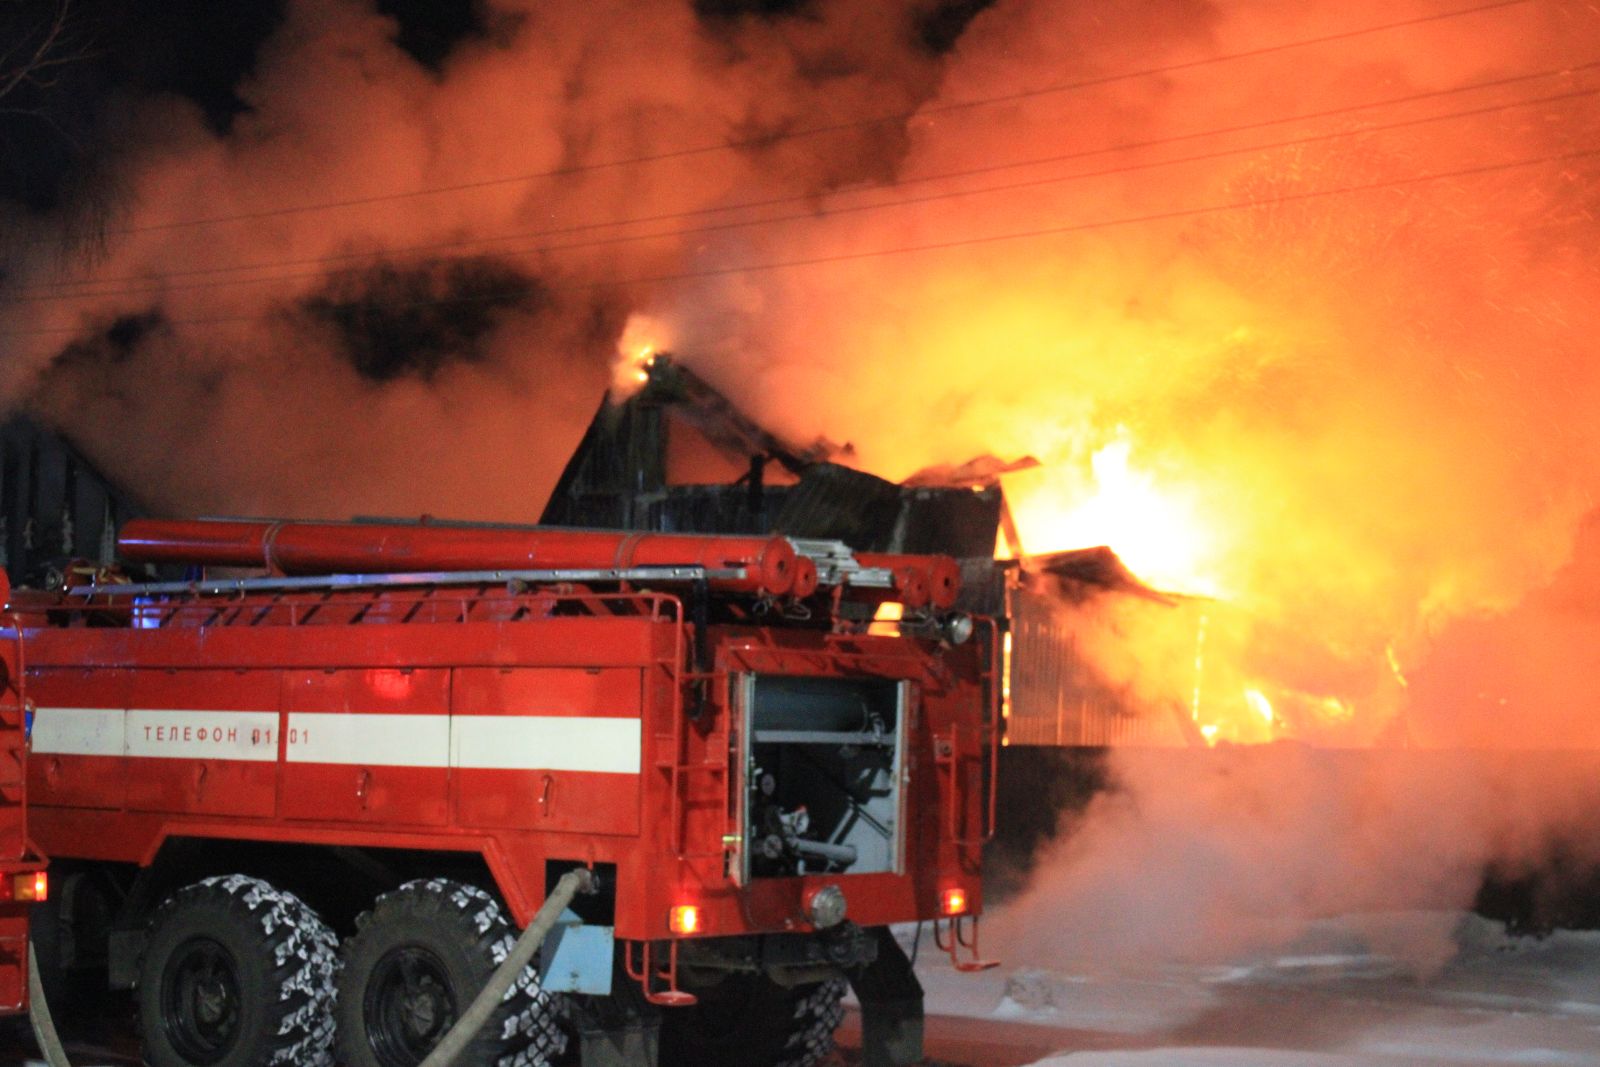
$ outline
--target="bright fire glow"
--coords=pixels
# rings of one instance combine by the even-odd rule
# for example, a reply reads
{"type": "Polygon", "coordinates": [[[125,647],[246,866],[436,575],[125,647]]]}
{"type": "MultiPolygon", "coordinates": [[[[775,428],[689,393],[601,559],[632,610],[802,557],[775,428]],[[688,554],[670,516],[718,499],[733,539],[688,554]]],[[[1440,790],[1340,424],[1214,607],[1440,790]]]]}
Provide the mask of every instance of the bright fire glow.
{"type": "MultiPolygon", "coordinates": [[[[1279,612],[1299,594],[1296,585],[1305,572],[1294,567],[1329,534],[1313,527],[1287,536],[1231,502],[1244,498],[1238,488],[1189,462],[1168,463],[1138,443],[1127,426],[1077,453],[1088,461],[1067,459],[1005,477],[1005,489],[1026,555],[1103,545],[1110,547],[1140,582],[1181,599],[1177,608],[1130,602],[1113,605],[1109,628],[1085,649],[1100,670],[1109,657],[1113,684],[1123,687],[1130,702],[1146,710],[1181,700],[1199,740],[1206,744],[1268,742],[1284,736],[1346,740],[1357,719],[1354,695],[1338,692],[1348,678],[1275,676],[1276,665],[1263,660],[1257,627],[1261,612],[1279,612]]],[[[1384,635],[1376,660],[1402,692],[1407,684],[1392,637],[1384,635]]],[[[1360,567],[1351,567],[1352,592],[1359,592],[1360,567]]]]}
{"type": "Polygon", "coordinates": [[[1260,690],[1250,689],[1245,691],[1245,699],[1250,708],[1269,726],[1273,724],[1275,720],[1274,710],[1270,701],[1260,690]]]}
{"type": "Polygon", "coordinates": [[[1021,533],[1024,550],[1031,554],[1102,545],[1111,546],[1126,565],[1145,582],[1165,590],[1203,596],[1219,596],[1220,588],[1216,573],[1217,537],[1194,494],[1159,484],[1156,476],[1134,463],[1134,446],[1124,430],[1091,454],[1089,481],[1074,486],[1060,469],[1028,471],[1006,478],[1007,496],[1021,533]]]}
{"type": "Polygon", "coordinates": [[[0,394],[60,428],[115,483],[167,513],[441,514],[520,522],[535,517],[585,428],[588,349],[628,314],[608,376],[619,399],[639,390],[652,358],[674,351],[780,438],[849,442],[856,467],[891,480],[989,457],[1042,463],[1004,477],[1022,552],[1109,546],[1150,586],[1213,597],[1198,670],[1196,610],[1083,593],[1063,613],[1085,672],[1130,712],[1218,740],[1281,735],[1346,743],[1415,736],[1450,741],[1600,744],[1590,591],[1524,619],[1506,642],[1448,630],[1506,613],[1557,575],[1600,497],[1600,217],[1600,98],[1590,93],[1600,16],[1595,0],[1534,4],[1144,4],[1034,3],[629,5],[629,33],[606,5],[562,5],[558,16],[497,19],[494,47],[467,48],[427,79],[363,4],[292,3],[249,87],[252,120],[219,132],[194,108],[151,102],[115,119],[131,140],[105,177],[117,191],[117,223],[83,256],[74,212],[11,215],[0,318],[0,394]],[[936,56],[908,28],[933,6],[981,12],[936,56]],[[1463,9],[1380,34],[1342,32],[1446,5],[1463,9]],[[766,7],[774,17],[713,21],[690,8],[766,7]],[[351,374],[351,357],[376,345],[392,375],[351,374]],[[426,338],[458,336],[437,369],[426,338]],[[1273,709],[1270,725],[1243,694],[1253,688],[1273,709]],[[173,433],[204,410],[205,432],[173,433]]]}
{"type": "Polygon", "coordinates": [[[869,626],[869,633],[877,635],[896,636],[899,632],[899,622],[904,618],[904,606],[901,602],[887,601],[877,607],[873,621],[869,626]]]}
{"type": "Polygon", "coordinates": [[[624,399],[636,392],[649,380],[649,370],[657,356],[669,348],[668,332],[664,323],[650,315],[634,314],[628,320],[618,342],[612,368],[612,393],[615,399],[624,399]]]}

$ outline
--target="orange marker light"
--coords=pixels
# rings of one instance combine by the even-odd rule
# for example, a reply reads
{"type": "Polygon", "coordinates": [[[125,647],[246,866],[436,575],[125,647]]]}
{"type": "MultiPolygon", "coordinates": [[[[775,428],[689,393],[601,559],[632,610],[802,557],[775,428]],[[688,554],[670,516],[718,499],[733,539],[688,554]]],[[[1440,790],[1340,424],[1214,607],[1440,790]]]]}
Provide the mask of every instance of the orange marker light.
{"type": "Polygon", "coordinates": [[[687,935],[696,933],[700,927],[700,923],[697,906],[691,905],[680,905],[672,908],[669,914],[669,928],[674,934],[687,935]]]}
{"type": "Polygon", "coordinates": [[[16,875],[9,880],[0,884],[0,899],[27,902],[45,902],[48,897],[48,874],[42,871],[16,875]]]}
{"type": "Polygon", "coordinates": [[[41,870],[33,874],[30,880],[28,899],[37,902],[45,902],[48,898],[48,876],[46,872],[41,870]]]}
{"type": "Polygon", "coordinates": [[[960,888],[952,888],[944,891],[941,896],[941,911],[948,916],[953,916],[965,913],[967,909],[967,897],[965,891],[960,888]]]}

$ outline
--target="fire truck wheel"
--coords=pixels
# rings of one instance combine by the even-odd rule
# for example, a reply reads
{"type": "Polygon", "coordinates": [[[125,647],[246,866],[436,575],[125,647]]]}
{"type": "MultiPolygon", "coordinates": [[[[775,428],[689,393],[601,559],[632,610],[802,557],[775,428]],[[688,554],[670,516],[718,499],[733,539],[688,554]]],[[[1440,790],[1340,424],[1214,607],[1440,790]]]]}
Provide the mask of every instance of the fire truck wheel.
{"type": "MultiPolygon", "coordinates": [[[[343,1067],[417,1067],[461,1015],[516,943],[514,933],[497,900],[480,888],[455,881],[433,879],[410,882],[378,898],[372,910],[358,919],[358,933],[346,941],[337,1008],[340,1054],[343,1067]]],[[[567,1046],[566,1000],[540,989],[536,970],[530,966],[519,976],[508,995],[461,1056],[460,1063],[504,1067],[544,1067],[559,1058],[567,1046]]]]}
{"type": "Polygon", "coordinates": [[[660,1041],[662,1067],[695,1067],[713,1062],[721,1067],[812,1067],[828,1057],[834,1046],[834,1033],[843,1017],[842,998],[847,985],[841,978],[789,990],[760,975],[733,974],[707,989],[696,989],[699,1003],[687,1009],[669,1009],[663,1013],[660,1041]]]}
{"type": "Polygon", "coordinates": [[[153,1067],[244,1067],[248,1065],[332,1066],[337,938],[314,911],[293,895],[244,874],[209,878],[177,891],[161,905],[153,919],[140,973],[138,996],[146,1060],[153,1067]]]}

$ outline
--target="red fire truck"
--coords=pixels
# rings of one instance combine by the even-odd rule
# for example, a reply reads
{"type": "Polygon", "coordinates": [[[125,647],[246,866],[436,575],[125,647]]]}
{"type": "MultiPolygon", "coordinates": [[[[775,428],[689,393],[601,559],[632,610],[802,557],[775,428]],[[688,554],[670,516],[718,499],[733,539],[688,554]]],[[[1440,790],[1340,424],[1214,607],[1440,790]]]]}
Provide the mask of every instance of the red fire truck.
{"type": "MultiPolygon", "coordinates": [[[[26,781],[26,705],[19,643],[13,639],[0,644],[0,1017],[28,1011],[28,927],[30,906],[46,899],[48,883],[42,860],[37,856],[29,838],[26,781]]],[[[10,599],[9,583],[0,573],[0,606],[10,599]]]]}
{"type": "Polygon", "coordinates": [[[136,520],[123,527],[118,550],[144,577],[102,572],[13,598],[16,630],[0,637],[23,650],[35,715],[29,776],[35,837],[75,888],[75,911],[106,921],[58,924],[80,959],[103,959],[113,987],[136,988],[146,1057],[153,1066],[346,1063],[350,1067],[415,1067],[454,1024],[561,874],[588,868],[598,889],[577,899],[460,1062],[539,1065],[569,1054],[587,1066],[653,1063],[808,1066],[828,1054],[847,982],[862,1005],[865,1063],[910,1063],[921,1057],[921,989],[889,924],[927,921],[960,968],[978,968],[979,851],[992,830],[999,715],[998,640],[993,623],[954,612],[960,570],[946,557],[858,555],[836,542],[457,525],[136,520]],[[884,602],[903,605],[897,633],[870,624],[884,602]]]}

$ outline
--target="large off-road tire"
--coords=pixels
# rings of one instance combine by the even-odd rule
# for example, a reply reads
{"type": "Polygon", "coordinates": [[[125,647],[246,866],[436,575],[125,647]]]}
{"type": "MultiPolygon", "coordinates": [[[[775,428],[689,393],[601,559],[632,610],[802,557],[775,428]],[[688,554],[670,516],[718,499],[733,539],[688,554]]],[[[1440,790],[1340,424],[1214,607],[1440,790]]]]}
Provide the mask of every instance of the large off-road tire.
{"type": "Polygon", "coordinates": [[[212,877],[177,891],[160,906],[152,920],[140,973],[138,996],[146,1061],[154,1067],[332,1067],[337,939],[316,913],[298,898],[263,881],[242,875],[212,877]]]}
{"type": "Polygon", "coordinates": [[[710,987],[695,990],[700,1000],[690,1008],[668,1009],[663,1013],[660,1041],[662,1067],[699,1067],[710,1063],[723,1067],[812,1067],[827,1057],[834,1048],[834,1033],[843,1017],[842,998],[847,985],[842,978],[788,990],[759,975],[732,974],[710,987]]]}
{"type": "MultiPolygon", "coordinates": [[[[379,898],[370,912],[358,919],[358,933],[346,941],[338,1005],[340,1059],[344,1067],[417,1067],[467,1008],[515,944],[515,935],[497,900],[480,888],[455,881],[434,879],[411,882],[379,898]]],[[[523,971],[493,1015],[456,1062],[461,1067],[545,1067],[563,1054],[568,1042],[565,998],[543,992],[532,965],[523,971]]]]}

